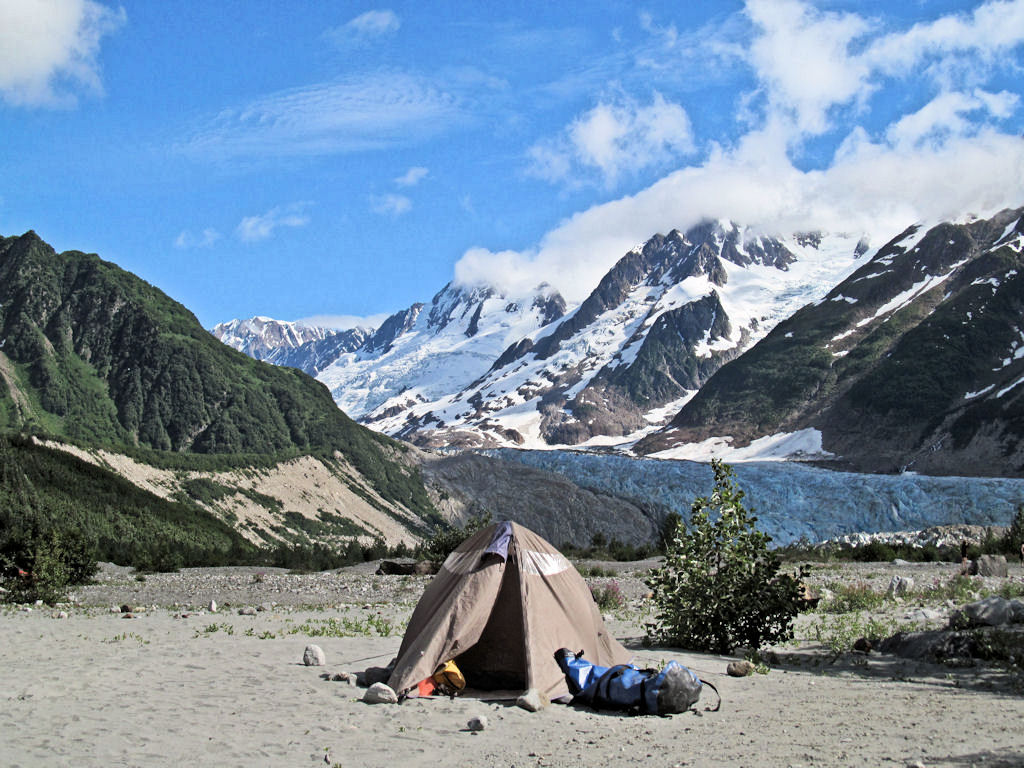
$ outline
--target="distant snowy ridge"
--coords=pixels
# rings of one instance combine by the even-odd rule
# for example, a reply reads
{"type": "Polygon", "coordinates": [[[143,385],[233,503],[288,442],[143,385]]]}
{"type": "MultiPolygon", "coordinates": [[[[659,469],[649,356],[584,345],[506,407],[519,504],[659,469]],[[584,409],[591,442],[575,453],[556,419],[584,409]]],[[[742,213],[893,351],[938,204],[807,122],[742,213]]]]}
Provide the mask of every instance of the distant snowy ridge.
{"type": "Polygon", "coordinates": [[[315,377],[323,367],[336,359],[339,355],[360,347],[372,333],[372,329],[359,327],[343,330],[307,325],[300,322],[278,321],[270,318],[257,316],[246,320],[234,320],[216,325],[210,332],[224,343],[254,358],[270,363],[298,368],[315,377]]]}
{"type": "Polygon", "coordinates": [[[252,318],[242,320],[236,319],[216,325],[211,331],[215,337],[233,348],[258,359],[267,360],[276,349],[295,349],[310,341],[321,340],[339,332],[332,329],[307,326],[298,322],[279,321],[268,317],[257,316],[252,318]]]}
{"type": "Polygon", "coordinates": [[[430,304],[417,304],[389,318],[361,348],[341,355],[317,377],[329,387],[336,401],[344,411],[379,430],[393,434],[402,431],[400,426],[388,430],[390,415],[422,411],[423,404],[432,404],[460,392],[485,373],[508,346],[532,334],[563,314],[566,306],[562,297],[548,285],[542,285],[526,296],[507,296],[491,286],[461,287],[449,284],[434,296],[430,304]]]}

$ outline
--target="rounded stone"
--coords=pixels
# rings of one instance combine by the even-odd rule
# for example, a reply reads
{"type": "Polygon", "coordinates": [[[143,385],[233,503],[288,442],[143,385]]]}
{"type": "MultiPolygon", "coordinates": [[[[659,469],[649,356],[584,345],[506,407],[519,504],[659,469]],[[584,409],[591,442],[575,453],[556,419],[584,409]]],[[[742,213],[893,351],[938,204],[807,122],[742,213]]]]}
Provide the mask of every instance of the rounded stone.
{"type": "Polygon", "coordinates": [[[303,663],[307,666],[323,666],[326,662],[325,653],[319,646],[310,644],[305,648],[303,656],[303,663]]]}

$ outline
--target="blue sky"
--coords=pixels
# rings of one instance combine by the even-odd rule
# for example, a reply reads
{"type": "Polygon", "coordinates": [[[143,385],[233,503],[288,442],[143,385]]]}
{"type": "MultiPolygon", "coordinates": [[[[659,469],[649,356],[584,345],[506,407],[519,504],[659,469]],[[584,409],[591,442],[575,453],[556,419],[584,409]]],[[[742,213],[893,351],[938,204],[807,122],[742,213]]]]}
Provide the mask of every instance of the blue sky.
{"type": "Polygon", "coordinates": [[[774,233],[819,228],[889,236],[914,221],[984,213],[1024,203],[1024,0],[983,2],[577,2],[573,3],[129,2],[0,0],[0,235],[35,230],[58,249],[92,250],[143,277],[192,309],[204,325],[260,314],[280,319],[370,317],[427,300],[449,280],[492,283],[519,294],[546,280],[579,301],[623,252],[658,231],[687,227],[704,217],[724,217],[774,233]]]}

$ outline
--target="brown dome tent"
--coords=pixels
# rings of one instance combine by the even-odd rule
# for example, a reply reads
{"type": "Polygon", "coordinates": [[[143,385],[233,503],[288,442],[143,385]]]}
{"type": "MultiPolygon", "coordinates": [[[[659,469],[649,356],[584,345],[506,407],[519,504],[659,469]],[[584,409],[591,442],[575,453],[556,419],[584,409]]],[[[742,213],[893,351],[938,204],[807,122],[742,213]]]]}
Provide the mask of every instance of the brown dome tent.
{"type": "Polygon", "coordinates": [[[401,695],[409,692],[445,662],[453,658],[466,679],[468,687],[483,690],[523,690],[534,688],[553,699],[569,693],[554,655],[562,647],[583,651],[596,664],[609,666],[628,662],[631,654],[609,634],[586,583],[567,559],[542,537],[515,523],[503,522],[491,525],[470,537],[449,556],[420,599],[408,626],[388,685],[401,695]]]}

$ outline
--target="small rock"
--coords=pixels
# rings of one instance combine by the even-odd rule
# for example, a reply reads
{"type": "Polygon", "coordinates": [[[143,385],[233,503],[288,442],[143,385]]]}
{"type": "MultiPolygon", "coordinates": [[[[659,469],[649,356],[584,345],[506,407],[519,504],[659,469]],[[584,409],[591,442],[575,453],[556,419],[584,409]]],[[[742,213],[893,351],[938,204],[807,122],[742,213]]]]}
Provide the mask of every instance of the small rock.
{"type": "Polygon", "coordinates": [[[60,619],[67,619],[69,614],[65,611],[62,610],[55,614],[55,618],[60,619]]]}
{"type": "Polygon", "coordinates": [[[546,707],[549,702],[548,698],[535,689],[531,688],[516,700],[516,705],[530,712],[536,712],[546,707]]]}
{"type": "Polygon", "coordinates": [[[1016,599],[1010,602],[1010,623],[1024,623],[1024,600],[1016,599]]]}
{"type": "Polygon", "coordinates": [[[355,686],[357,681],[357,677],[355,674],[347,672],[340,673],[335,673],[330,679],[335,682],[339,682],[346,683],[351,686],[355,686]]]}
{"type": "Polygon", "coordinates": [[[311,644],[305,648],[303,656],[303,663],[307,666],[323,666],[326,662],[325,653],[319,646],[311,644]]]}
{"type": "Polygon", "coordinates": [[[905,620],[911,622],[918,622],[923,623],[941,620],[945,616],[942,612],[929,608],[915,608],[904,615],[905,620]]]}
{"type": "Polygon", "coordinates": [[[743,677],[751,675],[754,671],[754,664],[748,660],[743,660],[728,663],[726,671],[729,676],[736,677],[743,677]]]}
{"type": "Polygon", "coordinates": [[[130,605],[126,604],[122,604],[119,609],[118,609],[120,613],[130,613],[134,610],[130,605]]]}
{"type": "Polygon", "coordinates": [[[257,612],[256,608],[250,606],[246,606],[239,609],[239,615],[248,616],[255,616],[257,612]]]}
{"type": "Polygon", "coordinates": [[[867,638],[862,637],[857,639],[853,646],[853,650],[857,652],[866,654],[870,653],[873,647],[871,641],[867,638]]]}
{"type": "Polygon", "coordinates": [[[475,732],[485,730],[488,726],[487,716],[480,716],[474,717],[468,721],[467,726],[468,730],[475,732]]]}
{"type": "Polygon", "coordinates": [[[398,704],[398,697],[396,692],[384,683],[378,682],[369,687],[363,697],[364,702],[370,704],[398,704]]]}
{"type": "Polygon", "coordinates": [[[218,609],[218,608],[217,604],[215,600],[211,600],[209,604],[208,609],[211,613],[216,613],[218,609]]]}

